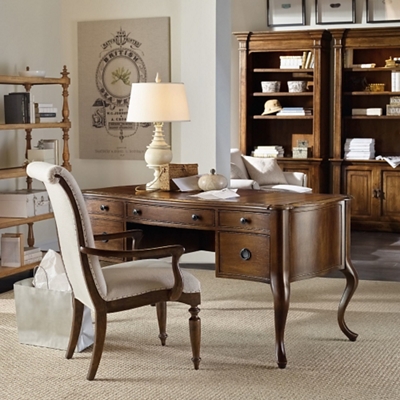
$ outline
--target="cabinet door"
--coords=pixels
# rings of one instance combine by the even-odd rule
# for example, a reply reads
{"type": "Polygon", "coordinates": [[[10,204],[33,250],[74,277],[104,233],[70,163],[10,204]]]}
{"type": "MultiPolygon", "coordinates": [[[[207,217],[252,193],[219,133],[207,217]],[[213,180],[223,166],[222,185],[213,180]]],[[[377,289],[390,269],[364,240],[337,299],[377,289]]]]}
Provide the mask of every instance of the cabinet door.
{"type": "Polygon", "coordinates": [[[369,220],[377,218],[377,210],[379,206],[379,201],[378,194],[379,184],[377,187],[376,185],[372,168],[361,166],[353,166],[345,169],[344,176],[344,192],[352,197],[351,206],[351,213],[352,219],[362,219],[369,220]]]}
{"type": "Polygon", "coordinates": [[[400,171],[390,170],[382,170],[381,173],[382,186],[382,190],[381,194],[382,202],[381,214],[383,219],[387,221],[396,221],[400,222],[400,195],[399,197],[400,189],[400,171]]]}

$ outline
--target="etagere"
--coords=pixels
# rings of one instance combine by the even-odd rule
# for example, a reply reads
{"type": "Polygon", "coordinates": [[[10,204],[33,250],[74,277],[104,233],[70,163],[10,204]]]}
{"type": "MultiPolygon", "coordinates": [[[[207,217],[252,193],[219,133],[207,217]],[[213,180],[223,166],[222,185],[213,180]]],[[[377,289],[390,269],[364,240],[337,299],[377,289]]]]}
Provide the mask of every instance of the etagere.
{"type": "Polygon", "coordinates": [[[278,158],[279,164],[287,171],[300,171],[307,174],[309,186],[316,192],[328,192],[329,159],[329,92],[330,50],[331,34],[326,30],[303,31],[255,32],[242,32],[234,33],[239,42],[239,63],[240,85],[239,102],[240,148],[242,153],[249,155],[256,146],[282,145],[285,153],[283,158],[278,158]],[[312,115],[279,116],[275,115],[262,115],[266,100],[278,100],[282,107],[300,107],[312,109],[312,115]],[[281,67],[281,57],[293,56],[302,57],[309,54],[313,57],[312,67],[287,69],[281,67]],[[310,151],[307,158],[293,158],[293,147],[296,147],[297,140],[306,140],[310,151]],[[301,92],[288,92],[288,81],[302,80],[307,82],[308,90],[301,92]],[[280,81],[280,91],[266,93],[262,91],[261,81],[280,81]]]}
{"type": "Polygon", "coordinates": [[[388,115],[386,107],[392,101],[400,101],[400,90],[396,90],[392,85],[392,73],[400,70],[392,60],[400,56],[400,28],[389,28],[361,29],[342,29],[332,30],[334,54],[334,77],[333,142],[331,169],[332,193],[347,193],[352,196],[352,228],[368,230],[400,231],[400,170],[392,168],[386,161],[374,160],[374,156],[400,156],[400,114],[388,115]],[[345,156],[344,147],[347,139],[354,138],[374,139],[375,144],[375,154],[368,159],[352,159],[345,156]],[[353,109],[378,109],[377,115],[354,115],[353,109]],[[382,91],[372,91],[368,85],[377,83],[385,86],[382,91]]]}
{"type": "MultiPolygon", "coordinates": [[[[70,83],[69,73],[64,65],[60,78],[10,76],[0,75],[0,84],[5,85],[22,85],[28,93],[34,85],[60,85],[62,88],[63,103],[62,108],[62,117],[61,122],[22,124],[8,124],[0,123],[0,131],[25,131],[25,139],[26,143],[25,150],[25,159],[27,159],[27,151],[32,148],[32,130],[37,129],[45,129],[56,128],[61,129],[63,133],[62,138],[63,143],[62,152],[63,165],[66,169],[71,170],[69,149],[68,144],[71,124],[69,119],[68,90],[70,83]]],[[[28,230],[27,245],[33,247],[34,243],[33,223],[54,217],[52,213],[45,214],[26,218],[0,218],[0,229],[24,225],[28,225],[28,230]]],[[[26,177],[27,187],[28,190],[32,189],[32,179],[26,175],[26,164],[23,165],[0,169],[0,179],[8,179],[26,177]]],[[[0,278],[4,277],[34,268],[35,264],[30,264],[19,267],[0,267],[0,278]]]]}

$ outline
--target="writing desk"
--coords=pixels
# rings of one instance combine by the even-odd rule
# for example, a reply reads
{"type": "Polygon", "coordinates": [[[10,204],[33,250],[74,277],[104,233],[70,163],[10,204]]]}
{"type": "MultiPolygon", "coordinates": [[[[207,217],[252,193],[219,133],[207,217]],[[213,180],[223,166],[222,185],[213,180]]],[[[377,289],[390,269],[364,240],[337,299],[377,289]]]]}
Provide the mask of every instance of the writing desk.
{"type": "MultiPolygon", "coordinates": [[[[348,328],[344,320],[345,310],[357,287],[358,278],[350,259],[350,199],[344,195],[306,194],[287,192],[268,192],[252,190],[238,190],[240,197],[224,200],[204,200],[194,197],[189,193],[156,191],[157,192],[135,191],[135,186],[119,186],[83,191],[95,234],[109,233],[129,228],[141,228],[144,232],[144,239],[141,243],[142,247],[181,243],[188,252],[200,250],[214,251],[216,256],[215,265],[217,277],[264,282],[270,284],[274,301],[275,340],[277,364],[281,368],[285,368],[287,361],[284,343],[284,333],[289,307],[291,282],[323,275],[333,270],[341,270],[346,278],[346,286],[338,307],[338,323],[343,333],[353,342],[358,336],[348,328]]],[[[115,244],[103,243],[104,248],[125,249],[125,243],[120,241],[115,244]]]]}

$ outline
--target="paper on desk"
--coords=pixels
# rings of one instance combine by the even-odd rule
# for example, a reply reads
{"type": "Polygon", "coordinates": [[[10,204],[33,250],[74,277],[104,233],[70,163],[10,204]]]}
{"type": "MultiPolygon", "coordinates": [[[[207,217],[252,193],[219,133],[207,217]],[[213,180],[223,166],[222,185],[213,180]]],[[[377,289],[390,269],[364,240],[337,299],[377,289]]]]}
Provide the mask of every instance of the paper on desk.
{"type": "Polygon", "coordinates": [[[198,197],[204,199],[213,199],[211,200],[220,199],[225,199],[237,197],[241,197],[236,193],[237,189],[230,189],[224,188],[226,189],[210,191],[202,192],[191,196],[196,197],[198,197]]]}
{"type": "Polygon", "coordinates": [[[201,175],[195,175],[193,176],[177,178],[173,178],[172,180],[177,186],[179,190],[183,192],[200,190],[199,186],[198,185],[198,181],[201,175]]]}
{"type": "Polygon", "coordinates": [[[378,155],[380,156],[376,156],[375,160],[383,160],[390,164],[393,167],[391,168],[396,168],[399,164],[400,166],[400,156],[391,156],[385,157],[378,155]]]}

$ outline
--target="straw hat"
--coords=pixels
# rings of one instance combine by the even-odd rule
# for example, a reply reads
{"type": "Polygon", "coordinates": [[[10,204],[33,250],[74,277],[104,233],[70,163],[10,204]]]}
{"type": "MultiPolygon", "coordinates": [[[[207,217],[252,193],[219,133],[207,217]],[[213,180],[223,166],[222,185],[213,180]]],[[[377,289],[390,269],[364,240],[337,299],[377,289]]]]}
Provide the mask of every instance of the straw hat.
{"type": "Polygon", "coordinates": [[[282,106],[281,105],[277,99],[273,99],[265,102],[264,109],[264,113],[263,111],[262,115],[266,115],[274,113],[279,111],[282,110],[282,106]]]}

